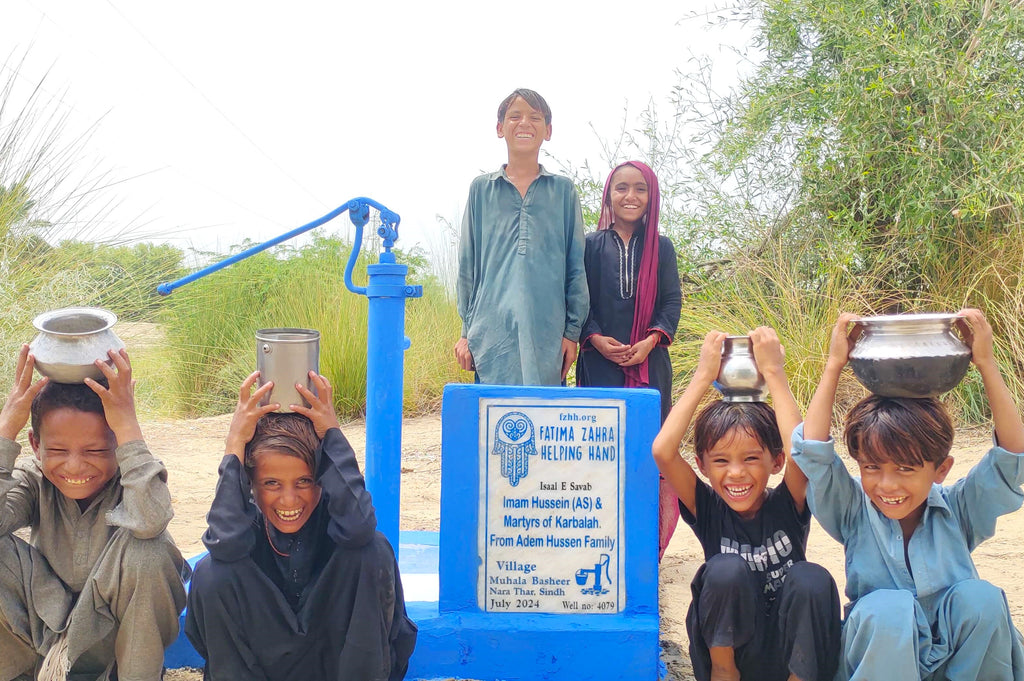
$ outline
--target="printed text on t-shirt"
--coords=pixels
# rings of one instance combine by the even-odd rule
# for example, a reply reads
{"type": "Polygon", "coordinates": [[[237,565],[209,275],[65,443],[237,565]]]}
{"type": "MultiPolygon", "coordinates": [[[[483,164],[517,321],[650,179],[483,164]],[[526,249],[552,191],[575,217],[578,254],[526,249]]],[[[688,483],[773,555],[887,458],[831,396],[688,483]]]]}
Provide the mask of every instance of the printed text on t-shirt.
{"type": "Polygon", "coordinates": [[[721,544],[721,552],[738,554],[745,560],[752,571],[757,572],[772,570],[765,585],[765,592],[774,592],[780,587],[784,581],[786,573],[794,561],[786,559],[793,551],[793,544],[784,530],[777,530],[768,544],[754,547],[749,544],[742,544],[730,538],[722,537],[721,544]]]}

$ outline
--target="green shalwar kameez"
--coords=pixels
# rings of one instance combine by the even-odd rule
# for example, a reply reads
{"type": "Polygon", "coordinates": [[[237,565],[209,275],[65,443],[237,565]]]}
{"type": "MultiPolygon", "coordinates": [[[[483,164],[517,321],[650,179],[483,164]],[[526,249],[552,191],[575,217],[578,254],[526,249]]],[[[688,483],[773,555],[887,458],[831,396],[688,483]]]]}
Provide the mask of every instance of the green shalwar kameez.
{"type": "Polygon", "coordinates": [[[584,264],[584,240],[582,215],[577,191],[568,178],[548,173],[541,165],[540,172],[523,197],[506,175],[505,168],[477,177],[472,183],[463,222],[459,249],[458,310],[463,321],[462,336],[467,338],[480,383],[511,385],[557,385],[561,382],[562,338],[577,341],[589,310],[589,295],[584,264]]]}

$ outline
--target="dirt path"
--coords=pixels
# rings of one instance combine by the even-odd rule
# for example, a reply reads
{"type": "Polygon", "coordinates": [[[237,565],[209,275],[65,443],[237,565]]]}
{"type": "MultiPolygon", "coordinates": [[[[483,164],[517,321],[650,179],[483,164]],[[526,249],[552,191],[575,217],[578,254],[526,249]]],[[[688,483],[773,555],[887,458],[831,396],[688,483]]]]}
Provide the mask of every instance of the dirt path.
{"type": "MultiPolygon", "coordinates": [[[[147,421],[143,429],[153,452],[164,461],[170,471],[170,486],[176,514],[170,528],[183,553],[190,556],[202,550],[201,535],[205,527],[205,516],[212,499],[230,415],[191,420],[147,421]]],[[[402,528],[410,530],[438,530],[440,510],[440,417],[434,415],[408,419],[403,423],[402,528]]],[[[681,524],[662,562],[660,589],[663,657],[668,665],[670,681],[687,681],[693,677],[686,654],[685,614],[689,604],[689,583],[703,559],[701,550],[688,527],[681,524]]],[[[1014,621],[1024,630],[1024,574],[1017,567],[1024,563],[1024,510],[1000,519],[997,534],[975,551],[974,558],[982,578],[995,582],[1006,591],[1014,621]]],[[[834,575],[841,591],[845,585],[843,548],[813,523],[808,558],[825,566],[834,575]]],[[[962,477],[988,448],[991,436],[988,430],[958,431],[954,452],[956,463],[949,479],[962,477]]],[[[346,424],[342,428],[362,461],[365,439],[365,425],[360,421],[346,424]]],[[[165,677],[170,681],[199,681],[201,674],[191,671],[176,671],[165,677]]]]}

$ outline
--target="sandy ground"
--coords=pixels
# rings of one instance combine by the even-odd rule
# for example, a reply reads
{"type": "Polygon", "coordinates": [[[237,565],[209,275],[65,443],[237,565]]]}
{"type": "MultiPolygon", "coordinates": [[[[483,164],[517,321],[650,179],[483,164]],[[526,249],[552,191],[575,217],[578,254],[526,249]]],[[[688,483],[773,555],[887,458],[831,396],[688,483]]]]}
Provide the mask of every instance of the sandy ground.
{"type": "MultiPolygon", "coordinates": [[[[170,486],[176,514],[170,529],[185,555],[193,555],[202,549],[200,538],[205,526],[205,515],[212,498],[230,415],[192,420],[148,421],[142,425],[152,451],[165,462],[170,472],[170,486]]],[[[439,530],[440,497],[440,417],[435,415],[405,420],[403,429],[402,528],[409,530],[439,530]]],[[[703,559],[699,545],[686,525],[681,524],[664,558],[661,571],[662,652],[672,681],[693,679],[686,651],[688,646],[684,616],[689,605],[689,583],[703,559]]],[[[1024,510],[1001,519],[996,536],[980,546],[973,555],[982,577],[999,585],[1006,591],[1015,623],[1024,630],[1024,574],[1018,568],[1024,561],[1024,510]]],[[[845,583],[843,549],[814,523],[809,544],[808,558],[827,567],[836,578],[841,594],[845,583]]],[[[958,431],[954,453],[956,463],[949,480],[961,478],[988,448],[991,436],[989,430],[958,431]]],[[[351,422],[342,427],[361,459],[366,436],[363,422],[351,422]]],[[[199,681],[201,673],[180,669],[167,674],[169,681],[199,681]]]]}

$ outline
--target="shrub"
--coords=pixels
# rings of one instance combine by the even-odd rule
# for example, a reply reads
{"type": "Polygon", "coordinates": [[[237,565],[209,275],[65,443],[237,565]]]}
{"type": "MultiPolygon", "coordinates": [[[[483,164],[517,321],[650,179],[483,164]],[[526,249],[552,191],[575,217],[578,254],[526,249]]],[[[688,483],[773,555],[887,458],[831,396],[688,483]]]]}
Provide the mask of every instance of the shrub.
{"type": "MultiPolygon", "coordinates": [[[[263,252],[179,289],[169,298],[163,320],[171,353],[177,358],[173,371],[171,390],[182,414],[193,416],[230,412],[235,406],[240,382],[256,368],[254,333],[261,328],[284,327],[314,328],[321,332],[320,370],[334,385],[336,406],[346,416],[360,415],[365,406],[367,299],[345,289],[344,269],[351,246],[337,237],[317,236],[307,246],[263,252]]],[[[455,305],[447,300],[440,285],[428,277],[423,298],[406,301],[406,332],[413,344],[405,356],[405,411],[420,412],[437,407],[444,383],[461,380],[450,350],[459,326],[455,305]]],[[[366,281],[366,267],[371,257],[363,253],[352,276],[357,283],[366,281]]]]}

